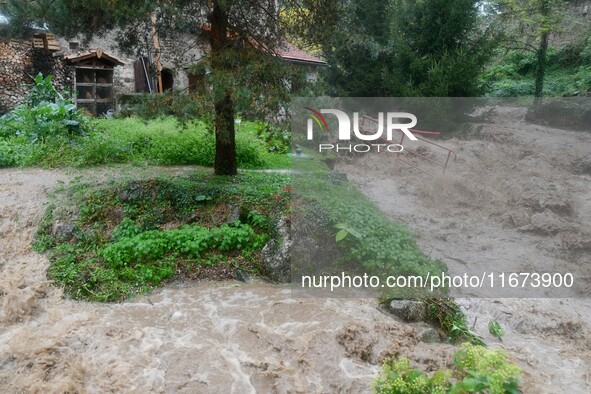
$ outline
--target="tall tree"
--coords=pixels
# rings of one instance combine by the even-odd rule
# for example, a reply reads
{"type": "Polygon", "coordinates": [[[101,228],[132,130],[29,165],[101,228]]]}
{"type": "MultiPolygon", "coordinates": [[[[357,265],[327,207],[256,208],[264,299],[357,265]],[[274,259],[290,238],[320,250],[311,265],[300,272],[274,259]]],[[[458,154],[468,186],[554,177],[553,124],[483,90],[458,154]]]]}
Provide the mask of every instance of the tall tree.
{"type": "MultiPolygon", "coordinates": [[[[150,31],[152,16],[156,15],[157,29],[162,37],[177,35],[177,40],[185,33],[196,35],[206,32],[209,43],[209,52],[200,62],[200,67],[209,71],[207,75],[212,89],[211,96],[216,138],[215,173],[219,175],[233,175],[237,173],[236,158],[234,120],[237,104],[247,101],[255,104],[268,103],[271,95],[286,97],[288,87],[284,80],[294,77],[294,73],[281,65],[275,53],[283,37],[278,21],[279,13],[276,0],[97,0],[90,2],[86,0],[11,0],[2,8],[16,29],[30,27],[33,23],[47,26],[53,31],[66,37],[82,34],[88,38],[117,29],[119,42],[122,47],[131,48],[142,44],[146,31],[150,31]]],[[[293,9],[306,9],[308,13],[307,21],[320,21],[313,14],[314,6],[323,2],[317,0],[291,1],[293,9]]]]}
{"type": "Polygon", "coordinates": [[[342,0],[339,5],[339,24],[334,27],[332,34],[327,34],[321,37],[325,56],[331,67],[325,71],[326,84],[332,87],[332,94],[340,96],[387,96],[391,93],[384,84],[384,71],[391,68],[392,60],[392,53],[388,45],[390,28],[389,13],[389,2],[381,0],[342,0]]]}
{"type": "Polygon", "coordinates": [[[338,27],[336,32],[324,42],[324,52],[332,67],[327,72],[327,76],[337,95],[369,96],[471,96],[480,94],[478,79],[491,53],[494,40],[492,33],[482,22],[474,0],[341,0],[341,7],[346,17],[338,27]]]}
{"type": "Polygon", "coordinates": [[[489,60],[496,42],[491,30],[487,27],[477,9],[477,1],[471,0],[393,0],[391,4],[391,48],[394,57],[391,84],[393,90],[399,95],[416,96],[447,96],[454,97],[477,96],[482,93],[478,78],[484,70],[485,63],[489,60]]]}
{"type": "Polygon", "coordinates": [[[561,30],[561,23],[564,18],[564,12],[565,0],[501,0],[499,19],[502,24],[501,28],[504,36],[503,46],[508,49],[528,51],[536,55],[535,82],[534,94],[536,103],[540,102],[543,95],[544,83],[547,65],[547,56],[549,39],[551,35],[561,30]]]}

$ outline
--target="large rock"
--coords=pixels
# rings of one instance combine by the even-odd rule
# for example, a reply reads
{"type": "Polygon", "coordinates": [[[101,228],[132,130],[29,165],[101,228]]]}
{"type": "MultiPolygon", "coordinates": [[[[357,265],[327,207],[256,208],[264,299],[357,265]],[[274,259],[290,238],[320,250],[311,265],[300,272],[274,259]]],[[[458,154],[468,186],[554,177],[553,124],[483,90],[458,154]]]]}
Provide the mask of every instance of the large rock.
{"type": "Polygon", "coordinates": [[[73,238],[75,229],[75,224],[66,222],[67,223],[62,223],[58,221],[53,226],[52,233],[55,238],[60,241],[65,242],[69,242],[73,238]]]}
{"type": "Polygon", "coordinates": [[[389,306],[389,311],[393,314],[399,317],[408,322],[421,321],[425,321],[427,318],[427,307],[425,303],[421,301],[413,300],[392,300],[389,306]]]}
{"type": "Polygon", "coordinates": [[[263,266],[266,272],[272,280],[285,283],[290,282],[291,278],[291,253],[293,243],[291,233],[290,222],[288,218],[282,217],[277,223],[275,231],[271,238],[263,248],[262,253],[263,266]]]}
{"type": "Polygon", "coordinates": [[[144,189],[142,185],[138,182],[131,182],[123,189],[119,191],[118,196],[119,200],[123,203],[134,201],[136,201],[142,198],[144,193],[144,189]]]}

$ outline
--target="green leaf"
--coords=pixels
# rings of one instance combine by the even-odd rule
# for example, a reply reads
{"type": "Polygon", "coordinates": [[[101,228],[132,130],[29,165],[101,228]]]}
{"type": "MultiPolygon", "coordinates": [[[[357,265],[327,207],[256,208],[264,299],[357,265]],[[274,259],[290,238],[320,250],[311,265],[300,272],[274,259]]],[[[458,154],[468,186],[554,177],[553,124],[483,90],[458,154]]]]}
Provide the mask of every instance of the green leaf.
{"type": "Polygon", "coordinates": [[[348,228],[347,231],[353,236],[358,239],[361,239],[362,237],[362,235],[358,232],[355,230],[351,228],[348,228]]]}
{"type": "Polygon", "coordinates": [[[505,333],[503,329],[497,321],[494,320],[489,322],[488,327],[490,334],[496,337],[501,340],[505,333]]]}
{"type": "Polygon", "coordinates": [[[486,388],[487,384],[481,380],[477,378],[470,377],[466,377],[461,383],[461,385],[462,389],[468,392],[478,392],[486,388]]]}
{"type": "Polygon", "coordinates": [[[337,243],[343,240],[348,234],[349,233],[345,230],[341,230],[338,232],[337,233],[335,238],[337,243]]]}

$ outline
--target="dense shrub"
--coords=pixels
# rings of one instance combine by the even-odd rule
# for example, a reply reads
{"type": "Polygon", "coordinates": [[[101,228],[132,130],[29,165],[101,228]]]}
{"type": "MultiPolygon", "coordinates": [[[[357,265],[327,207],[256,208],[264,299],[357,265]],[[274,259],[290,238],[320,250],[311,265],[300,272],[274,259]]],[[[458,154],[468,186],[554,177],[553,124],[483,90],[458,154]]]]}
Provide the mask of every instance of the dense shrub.
{"type": "Polygon", "coordinates": [[[56,91],[52,84],[51,75],[44,78],[42,74],[38,74],[34,79],[31,89],[24,103],[0,118],[0,137],[25,136],[29,142],[44,142],[48,137],[61,136],[73,136],[86,134],[92,130],[90,119],[81,112],[71,100],[56,91]]]}
{"type": "MultiPolygon", "coordinates": [[[[564,46],[560,51],[553,48],[548,49],[547,68],[543,92],[545,96],[569,96],[591,91],[591,38],[564,46]]],[[[511,51],[505,54],[500,54],[500,62],[489,67],[482,79],[482,83],[490,96],[499,97],[533,96],[535,84],[535,70],[537,61],[535,53],[523,51],[511,51]]]]}
{"type": "MultiPolygon", "coordinates": [[[[203,110],[193,98],[177,93],[169,93],[162,95],[141,96],[142,114],[151,120],[141,120],[135,117],[93,120],[83,114],[67,96],[56,91],[52,84],[51,76],[44,78],[40,73],[35,78],[24,104],[0,118],[0,167],[37,165],[50,167],[67,166],[89,166],[105,164],[135,162],[160,165],[181,165],[185,164],[213,166],[215,154],[215,136],[206,116],[201,120],[189,120],[189,112],[192,118],[203,110]]],[[[283,167],[289,166],[289,159],[285,154],[289,149],[289,134],[261,122],[242,122],[237,129],[236,143],[238,167],[246,168],[283,167]]]]}

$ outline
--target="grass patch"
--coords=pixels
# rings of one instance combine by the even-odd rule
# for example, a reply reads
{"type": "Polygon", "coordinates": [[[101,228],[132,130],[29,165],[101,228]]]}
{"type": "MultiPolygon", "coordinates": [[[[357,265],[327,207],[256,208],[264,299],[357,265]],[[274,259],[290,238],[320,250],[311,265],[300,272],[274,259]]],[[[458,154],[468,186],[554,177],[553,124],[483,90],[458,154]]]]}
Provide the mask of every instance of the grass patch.
{"type": "Polygon", "coordinates": [[[135,294],[146,292],[172,279],[219,278],[233,277],[236,269],[257,273],[261,272],[259,253],[269,237],[275,215],[288,209],[289,199],[289,176],[278,174],[248,173],[235,177],[216,177],[204,174],[183,178],[157,179],[142,181],[128,181],[96,187],[79,184],[66,189],[67,201],[57,208],[50,206],[39,229],[35,246],[36,250],[48,250],[51,263],[47,277],[63,288],[71,298],[95,301],[120,301],[135,294]],[[73,213],[68,207],[80,207],[73,213]]]}
{"type": "MultiPolygon", "coordinates": [[[[305,151],[307,159],[293,159],[296,172],[293,181],[294,198],[292,211],[298,224],[295,234],[301,238],[312,237],[326,250],[326,245],[336,244],[336,250],[327,253],[308,262],[303,259],[293,261],[293,269],[297,275],[339,275],[343,272],[349,275],[366,275],[379,277],[381,283],[385,283],[388,276],[423,276],[440,274],[447,268],[441,261],[432,259],[425,255],[418,246],[414,235],[404,223],[392,221],[346,179],[345,175],[328,170],[325,159],[316,157],[315,152],[305,151]]],[[[388,293],[388,297],[405,298],[422,298],[428,296],[423,289],[392,289],[388,293]]]]}
{"type": "MultiPolygon", "coordinates": [[[[202,122],[196,121],[182,125],[172,117],[146,121],[136,118],[96,120],[94,130],[86,135],[78,136],[57,135],[32,143],[27,135],[14,135],[0,132],[4,137],[0,139],[0,166],[28,166],[61,167],[65,166],[82,167],[120,163],[131,163],[157,165],[190,165],[213,166],[215,152],[215,134],[202,122]]],[[[243,168],[287,168],[290,164],[288,155],[274,147],[270,147],[260,135],[260,131],[263,126],[257,122],[243,122],[236,136],[238,167],[243,168]]]]}

